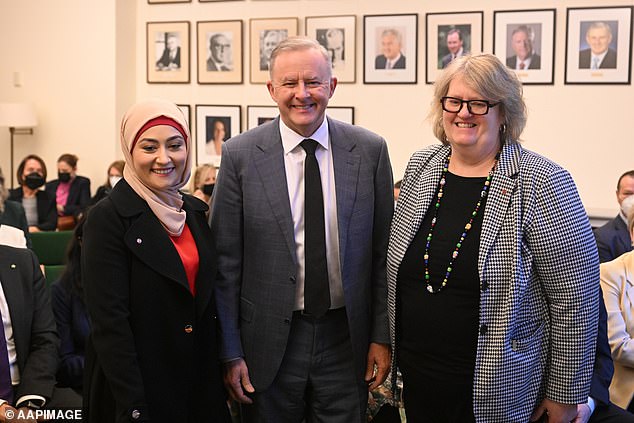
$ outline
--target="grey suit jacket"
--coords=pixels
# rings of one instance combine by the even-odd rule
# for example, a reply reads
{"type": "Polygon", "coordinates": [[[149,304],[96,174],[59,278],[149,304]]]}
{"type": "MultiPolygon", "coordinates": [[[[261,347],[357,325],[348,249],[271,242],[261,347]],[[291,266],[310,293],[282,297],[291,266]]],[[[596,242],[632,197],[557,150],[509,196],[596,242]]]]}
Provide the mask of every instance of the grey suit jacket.
{"type": "MultiPolygon", "coordinates": [[[[297,262],[293,225],[289,200],[278,118],[231,139],[223,145],[223,161],[215,187],[211,223],[218,255],[218,272],[216,284],[218,316],[221,333],[220,357],[225,360],[243,356],[247,363],[253,385],[259,390],[267,388],[277,373],[285,351],[293,312],[296,288],[297,262]]],[[[363,377],[369,342],[389,343],[389,334],[387,316],[386,256],[389,227],[393,209],[392,175],[385,139],[364,129],[328,119],[330,140],[334,165],[341,268],[345,302],[357,372],[363,377]]]]}
{"type": "Polygon", "coordinates": [[[59,341],[56,330],[54,317],[51,306],[50,293],[40,269],[37,258],[32,251],[0,245],[0,279],[10,313],[19,371],[21,381],[15,393],[16,401],[26,395],[39,395],[50,400],[56,382],[55,377],[59,361],[58,356],[59,341]]]}
{"type": "MultiPolygon", "coordinates": [[[[545,396],[554,401],[571,404],[582,403],[587,400],[594,359],[598,325],[599,271],[598,255],[588,219],[569,173],[552,162],[511,142],[505,145],[492,180],[483,217],[478,262],[480,282],[480,323],[473,387],[473,402],[476,421],[490,423],[527,422],[532,411],[545,396]]],[[[397,317],[396,304],[397,276],[404,254],[415,235],[433,198],[449,150],[449,146],[433,145],[414,154],[407,166],[392,226],[388,253],[389,309],[391,332],[396,350],[397,317]]]]}

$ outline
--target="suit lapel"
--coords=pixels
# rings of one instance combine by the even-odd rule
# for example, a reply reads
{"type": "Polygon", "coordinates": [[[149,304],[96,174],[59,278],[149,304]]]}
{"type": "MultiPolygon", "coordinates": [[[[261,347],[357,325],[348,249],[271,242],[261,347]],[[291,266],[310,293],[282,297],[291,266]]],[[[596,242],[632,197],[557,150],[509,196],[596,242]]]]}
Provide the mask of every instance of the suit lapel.
{"type": "MultiPolygon", "coordinates": [[[[479,253],[479,263],[484,264],[504,220],[504,216],[507,212],[516,187],[516,176],[519,171],[519,164],[521,157],[521,147],[516,143],[511,143],[504,146],[497,169],[494,174],[491,184],[484,212],[479,253]]],[[[480,278],[483,279],[483,266],[479,265],[480,278]]]]}
{"type": "Polygon", "coordinates": [[[270,133],[265,135],[256,141],[256,147],[254,153],[254,165],[260,177],[265,195],[269,203],[271,210],[279,225],[295,263],[297,263],[293,224],[288,192],[284,160],[284,153],[279,130],[279,117],[269,125],[270,133]]]}
{"type": "MultiPolygon", "coordinates": [[[[400,238],[398,243],[405,248],[395,250],[397,263],[400,264],[407,249],[418,231],[424,217],[436,193],[436,189],[441,178],[444,163],[449,151],[449,147],[442,147],[442,150],[432,156],[427,165],[423,164],[418,167],[420,173],[407,176],[412,182],[406,184],[403,188],[407,190],[407,193],[403,192],[399,197],[399,201],[403,198],[403,203],[398,203],[396,212],[399,221],[408,222],[405,231],[397,233],[392,233],[390,237],[400,238]]],[[[399,225],[399,230],[404,228],[399,225]]]]}
{"type": "Polygon", "coordinates": [[[329,135],[332,152],[337,208],[337,218],[341,267],[344,268],[345,264],[344,261],[347,244],[347,235],[354,204],[356,196],[360,162],[360,155],[355,152],[356,142],[353,138],[348,138],[339,124],[328,118],[329,135]]]}

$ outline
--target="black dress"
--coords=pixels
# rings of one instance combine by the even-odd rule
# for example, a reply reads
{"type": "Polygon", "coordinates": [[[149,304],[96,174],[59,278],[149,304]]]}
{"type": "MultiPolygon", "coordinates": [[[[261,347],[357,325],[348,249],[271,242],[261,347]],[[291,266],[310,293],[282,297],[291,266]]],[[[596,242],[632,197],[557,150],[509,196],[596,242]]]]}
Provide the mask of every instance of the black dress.
{"type": "MultiPolygon", "coordinates": [[[[433,202],[426,214],[417,234],[410,245],[399,268],[397,287],[397,320],[398,363],[403,375],[403,389],[406,415],[409,423],[430,422],[474,422],[472,391],[478,335],[480,288],[478,269],[478,250],[485,204],[482,205],[465,240],[462,245],[445,288],[434,294],[428,293],[424,277],[424,254],[426,240],[434,213],[433,202]]],[[[432,287],[437,290],[443,278],[456,244],[477,203],[486,178],[470,178],[457,176],[448,172],[442,200],[429,252],[429,266],[432,287]]]]}

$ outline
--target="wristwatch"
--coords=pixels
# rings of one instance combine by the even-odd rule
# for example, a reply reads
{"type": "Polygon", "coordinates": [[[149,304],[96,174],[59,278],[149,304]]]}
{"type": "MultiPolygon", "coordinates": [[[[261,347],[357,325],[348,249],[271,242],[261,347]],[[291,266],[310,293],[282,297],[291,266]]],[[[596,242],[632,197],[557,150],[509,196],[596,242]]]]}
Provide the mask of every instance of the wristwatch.
{"type": "Polygon", "coordinates": [[[34,400],[28,400],[20,404],[20,407],[26,407],[33,410],[40,410],[42,407],[42,403],[34,400]]]}

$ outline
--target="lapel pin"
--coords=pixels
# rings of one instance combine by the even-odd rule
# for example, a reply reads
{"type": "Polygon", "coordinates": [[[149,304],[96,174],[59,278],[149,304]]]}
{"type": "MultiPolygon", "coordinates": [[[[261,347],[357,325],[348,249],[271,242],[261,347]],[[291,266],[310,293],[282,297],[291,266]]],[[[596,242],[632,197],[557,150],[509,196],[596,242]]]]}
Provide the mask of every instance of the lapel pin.
{"type": "Polygon", "coordinates": [[[15,269],[17,267],[16,264],[11,264],[10,267],[11,269],[15,269]]]}
{"type": "Polygon", "coordinates": [[[136,240],[137,244],[141,244],[142,243],[142,239],[141,238],[137,238],[136,240]]]}

